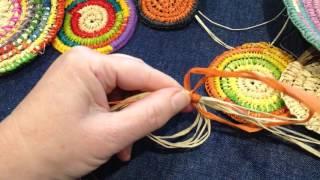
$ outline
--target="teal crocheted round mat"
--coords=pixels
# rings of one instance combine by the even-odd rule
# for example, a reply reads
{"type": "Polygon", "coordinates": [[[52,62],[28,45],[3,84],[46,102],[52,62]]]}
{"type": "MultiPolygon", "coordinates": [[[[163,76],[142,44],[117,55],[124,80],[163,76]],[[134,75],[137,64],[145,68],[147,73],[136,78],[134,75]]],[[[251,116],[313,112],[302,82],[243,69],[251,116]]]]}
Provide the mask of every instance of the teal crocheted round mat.
{"type": "Polygon", "coordinates": [[[318,0],[283,0],[287,8],[289,16],[293,23],[299,30],[302,34],[304,38],[312,44],[319,50],[320,50],[320,1],[318,0]]]}

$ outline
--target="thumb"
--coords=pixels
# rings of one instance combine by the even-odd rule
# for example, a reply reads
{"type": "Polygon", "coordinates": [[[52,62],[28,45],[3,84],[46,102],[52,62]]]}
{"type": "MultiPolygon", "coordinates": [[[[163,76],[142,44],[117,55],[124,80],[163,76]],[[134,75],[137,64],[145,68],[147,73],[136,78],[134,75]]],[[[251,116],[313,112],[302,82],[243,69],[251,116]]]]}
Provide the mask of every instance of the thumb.
{"type": "Polygon", "coordinates": [[[120,138],[119,141],[125,143],[132,143],[137,140],[145,136],[155,130],[163,126],[169,119],[182,110],[188,105],[190,104],[190,97],[187,91],[179,88],[166,88],[154,92],[148,96],[141,100],[129,106],[121,111],[113,113],[111,121],[116,121],[111,124],[116,124],[116,133],[120,133],[116,136],[120,138]]]}

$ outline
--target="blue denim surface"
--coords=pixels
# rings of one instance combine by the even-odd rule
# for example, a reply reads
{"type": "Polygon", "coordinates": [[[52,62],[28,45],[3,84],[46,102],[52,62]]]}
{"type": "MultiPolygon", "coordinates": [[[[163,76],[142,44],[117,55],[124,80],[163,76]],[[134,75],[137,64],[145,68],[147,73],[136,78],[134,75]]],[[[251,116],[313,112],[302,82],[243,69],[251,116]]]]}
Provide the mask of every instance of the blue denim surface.
{"type": "MultiPolygon", "coordinates": [[[[190,150],[167,150],[146,139],[141,140],[133,148],[133,159],[128,163],[121,163],[117,159],[113,159],[108,163],[89,175],[84,179],[212,179],[320,179],[320,161],[312,156],[293,145],[284,142],[265,132],[249,134],[213,122],[212,136],[201,146],[190,150]]],[[[152,66],[172,76],[181,83],[184,75],[189,68],[197,66],[206,67],[216,55],[222,53],[225,49],[213,42],[197,23],[193,23],[185,29],[174,31],[159,31],[151,29],[139,24],[134,36],[127,46],[119,52],[139,57],[152,66]]],[[[280,0],[202,0],[199,8],[210,17],[223,24],[235,27],[244,27],[261,22],[277,14],[284,7],[280,0]]],[[[29,64],[13,74],[0,78],[0,120],[6,117],[32,88],[53,61],[59,56],[58,52],[51,47],[47,47],[45,53],[29,64]]],[[[273,39],[283,24],[286,17],[283,16],[276,22],[249,32],[230,32],[209,26],[217,35],[233,46],[248,42],[269,41],[273,39]]],[[[298,55],[308,46],[291,24],[282,37],[282,46],[298,55]]],[[[168,123],[159,133],[169,133],[174,132],[192,122],[195,116],[194,112],[187,114],[179,114],[168,123]]]]}

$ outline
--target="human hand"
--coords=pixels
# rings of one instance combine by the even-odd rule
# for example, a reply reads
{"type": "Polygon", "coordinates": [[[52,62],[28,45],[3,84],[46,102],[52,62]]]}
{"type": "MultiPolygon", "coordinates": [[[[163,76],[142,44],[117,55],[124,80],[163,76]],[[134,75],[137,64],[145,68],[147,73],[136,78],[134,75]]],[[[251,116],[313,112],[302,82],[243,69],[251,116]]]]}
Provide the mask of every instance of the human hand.
{"type": "Polygon", "coordinates": [[[28,95],[18,106],[0,125],[0,149],[1,169],[0,179],[22,179],[71,179],[78,178],[88,173],[107,161],[116,153],[121,160],[130,160],[130,147],[134,142],[164,125],[172,116],[180,111],[190,103],[190,99],[188,95],[178,83],[170,77],[147,65],[141,60],[126,55],[103,55],[84,47],[76,47],[58,58],[51,66],[42,78],[28,95]],[[109,95],[117,88],[128,91],[138,90],[153,92],[149,96],[118,112],[110,112],[108,101],[109,95]]]}

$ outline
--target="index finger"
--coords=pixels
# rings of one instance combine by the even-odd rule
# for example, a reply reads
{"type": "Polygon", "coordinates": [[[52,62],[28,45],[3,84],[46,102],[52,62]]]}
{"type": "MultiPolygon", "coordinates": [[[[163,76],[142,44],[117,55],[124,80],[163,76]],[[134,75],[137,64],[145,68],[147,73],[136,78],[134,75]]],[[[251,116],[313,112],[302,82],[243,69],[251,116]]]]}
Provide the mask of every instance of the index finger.
{"type": "Polygon", "coordinates": [[[176,80],[164,73],[148,65],[141,60],[137,58],[131,56],[123,55],[102,55],[97,67],[94,69],[99,73],[96,73],[103,86],[107,92],[111,92],[114,88],[118,87],[121,89],[131,91],[135,90],[148,91],[153,91],[158,90],[163,88],[174,87],[183,88],[176,80]]]}

